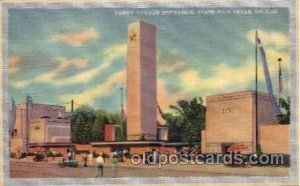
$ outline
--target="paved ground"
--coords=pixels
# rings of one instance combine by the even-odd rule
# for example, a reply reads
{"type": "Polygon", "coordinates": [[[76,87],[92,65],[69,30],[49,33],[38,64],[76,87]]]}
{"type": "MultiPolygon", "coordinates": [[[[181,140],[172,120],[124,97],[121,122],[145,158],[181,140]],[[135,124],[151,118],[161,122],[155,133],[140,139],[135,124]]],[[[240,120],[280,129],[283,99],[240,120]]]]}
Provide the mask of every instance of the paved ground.
{"type": "MultiPolygon", "coordinates": [[[[222,165],[165,165],[161,168],[158,168],[158,166],[137,165],[133,165],[124,163],[118,163],[118,177],[184,177],[215,176],[240,176],[284,176],[289,174],[289,168],[283,167],[263,167],[239,168],[225,167],[222,165]]],[[[57,177],[71,177],[84,178],[95,177],[97,173],[97,169],[95,165],[92,165],[88,167],[83,167],[81,163],[78,168],[71,168],[69,167],[61,168],[54,162],[50,163],[44,162],[31,162],[24,160],[10,160],[10,174],[12,178],[39,178],[46,177],[50,178],[57,177]]],[[[104,168],[104,177],[112,177],[111,166],[110,164],[106,164],[104,168]]]]}

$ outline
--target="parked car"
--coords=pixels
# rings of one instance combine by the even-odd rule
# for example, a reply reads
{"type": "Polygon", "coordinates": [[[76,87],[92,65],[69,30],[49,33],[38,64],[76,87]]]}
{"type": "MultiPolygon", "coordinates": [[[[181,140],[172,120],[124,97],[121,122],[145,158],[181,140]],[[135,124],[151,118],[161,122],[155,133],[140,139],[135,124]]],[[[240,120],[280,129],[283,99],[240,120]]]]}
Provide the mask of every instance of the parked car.
{"type": "Polygon", "coordinates": [[[59,167],[63,168],[66,167],[72,167],[77,168],[79,166],[79,162],[75,160],[69,160],[71,161],[65,160],[63,160],[58,163],[59,167]]]}

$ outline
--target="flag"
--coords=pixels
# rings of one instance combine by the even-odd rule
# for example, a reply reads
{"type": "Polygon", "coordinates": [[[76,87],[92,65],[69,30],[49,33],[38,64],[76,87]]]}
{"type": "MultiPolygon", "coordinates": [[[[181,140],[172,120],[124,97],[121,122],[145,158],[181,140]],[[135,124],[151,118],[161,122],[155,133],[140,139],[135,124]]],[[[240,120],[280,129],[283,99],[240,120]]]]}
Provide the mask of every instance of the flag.
{"type": "Polygon", "coordinates": [[[164,114],[159,104],[158,103],[157,101],[157,108],[162,118],[165,120],[164,114]]]}
{"type": "Polygon", "coordinates": [[[264,72],[266,84],[267,86],[269,97],[270,100],[275,114],[276,114],[276,116],[281,114],[279,107],[277,106],[273,92],[273,88],[272,83],[270,76],[265,52],[260,39],[257,36],[257,43],[260,50],[261,56],[262,59],[264,72]]]}

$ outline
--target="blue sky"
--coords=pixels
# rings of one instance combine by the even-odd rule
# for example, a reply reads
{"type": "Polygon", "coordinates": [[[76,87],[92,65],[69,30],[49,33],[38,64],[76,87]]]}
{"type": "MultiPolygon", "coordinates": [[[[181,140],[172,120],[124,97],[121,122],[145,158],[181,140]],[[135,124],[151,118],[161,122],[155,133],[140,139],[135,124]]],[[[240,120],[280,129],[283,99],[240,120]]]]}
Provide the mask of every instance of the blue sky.
{"type": "MultiPolygon", "coordinates": [[[[74,99],[76,105],[89,104],[97,108],[104,108],[111,111],[118,111],[120,103],[120,87],[126,88],[126,55],[127,25],[140,19],[155,24],[157,29],[157,93],[158,101],[165,110],[179,99],[190,99],[197,96],[205,96],[215,94],[254,89],[254,67],[255,63],[254,46],[254,28],[258,28],[259,36],[266,52],[275,93],[278,93],[278,68],[277,57],[283,58],[282,64],[284,91],[284,95],[288,96],[289,80],[289,37],[288,8],[278,8],[275,13],[270,14],[264,13],[248,15],[238,15],[234,13],[234,9],[221,9],[232,11],[227,14],[221,14],[207,15],[202,13],[194,15],[119,15],[117,11],[131,10],[135,11],[138,9],[127,9],[91,8],[85,9],[72,8],[68,9],[9,9],[8,32],[9,95],[14,97],[17,103],[24,102],[26,93],[32,96],[34,102],[43,103],[65,105],[68,110],[70,100],[74,99]]],[[[266,92],[265,84],[260,60],[259,81],[259,90],[266,92]]],[[[157,10],[162,11],[166,9],[143,9],[147,11],[157,10]]],[[[195,13],[200,10],[204,11],[209,9],[193,9],[195,13]]]]}

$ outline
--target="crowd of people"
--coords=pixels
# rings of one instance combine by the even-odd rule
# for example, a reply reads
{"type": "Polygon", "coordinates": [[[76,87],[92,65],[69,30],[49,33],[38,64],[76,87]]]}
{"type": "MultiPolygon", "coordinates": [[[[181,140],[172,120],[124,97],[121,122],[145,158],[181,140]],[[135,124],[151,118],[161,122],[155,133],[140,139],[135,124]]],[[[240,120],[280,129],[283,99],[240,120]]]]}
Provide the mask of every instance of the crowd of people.
{"type": "MultiPolygon", "coordinates": [[[[159,156],[162,154],[166,155],[167,158],[169,158],[170,154],[170,152],[166,150],[167,151],[162,151],[160,148],[156,149],[153,148],[151,151],[146,151],[145,154],[144,160],[144,164],[149,165],[153,165],[157,164],[159,160],[159,156]]],[[[179,161],[181,156],[182,158],[183,156],[181,155],[186,155],[183,157],[188,157],[186,158],[190,159],[197,156],[196,155],[201,153],[199,147],[195,146],[196,147],[183,147],[174,151],[173,154],[174,156],[175,154],[178,158],[179,161]]]]}
{"type": "MultiPolygon", "coordinates": [[[[102,152],[101,151],[98,155],[95,151],[89,151],[87,152],[82,152],[81,155],[81,161],[83,165],[83,167],[96,166],[97,168],[97,172],[96,177],[103,176],[104,174],[105,161],[107,157],[106,158],[102,152]]],[[[117,177],[118,169],[117,165],[119,161],[118,154],[117,152],[112,152],[108,158],[110,158],[111,166],[111,173],[112,177],[117,177]]],[[[68,149],[67,153],[63,157],[62,161],[74,161],[74,158],[73,153],[75,153],[68,149]]]]}
{"type": "MultiPolygon", "coordinates": [[[[105,167],[109,169],[109,166],[105,166],[105,162],[109,162],[112,177],[118,177],[118,162],[122,162],[126,158],[130,158],[129,152],[125,150],[119,151],[114,151],[109,154],[98,153],[97,154],[95,150],[83,151],[78,156],[78,151],[76,151],[76,159],[75,156],[75,151],[71,151],[70,149],[67,149],[67,153],[63,154],[60,154],[54,151],[41,153],[35,153],[34,161],[40,161],[43,159],[49,159],[49,156],[53,160],[60,155],[62,156],[62,162],[70,162],[77,161],[77,166],[81,164],[84,167],[88,167],[90,166],[97,167],[97,172],[96,177],[103,176],[105,167]]],[[[182,147],[170,153],[167,149],[154,148],[150,150],[144,152],[143,157],[144,164],[149,166],[158,164],[160,160],[160,155],[164,154],[167,158],[171,157],[171,153],[180,161],[182,161],[181,157],[184,157],[188,159],[192,159],[196,157],[201,153],[200,149],[197,145],[193,147],[182,147]]],[[[243,165],[246,167],[251,167],[245,155],[243,159],[243,165]]],[[[236,166],[235,164],[231,164],[225,161],[223,162],[224,166],[236,166]]]]}

